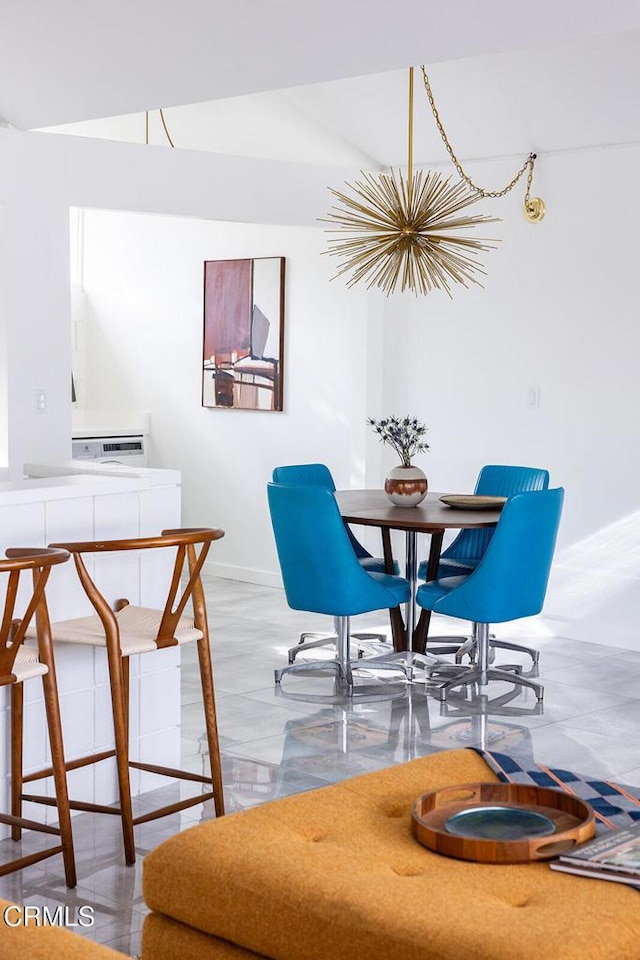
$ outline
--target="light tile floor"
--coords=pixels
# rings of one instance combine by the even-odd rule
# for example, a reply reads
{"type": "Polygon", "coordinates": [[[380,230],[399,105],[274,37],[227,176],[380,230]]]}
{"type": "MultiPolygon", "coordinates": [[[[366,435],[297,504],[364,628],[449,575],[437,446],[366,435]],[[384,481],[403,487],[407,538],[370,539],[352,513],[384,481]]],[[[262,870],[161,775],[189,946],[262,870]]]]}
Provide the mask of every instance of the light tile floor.
{"type": "MultiPolygon", "coordinates": [[[[545,704],[541,710],[531,692],[514,693],[512,685],[491,684],[490,697],[468,702],[459,694],[442,706],[421,681],[410,684],[363,676],[352,702],[337,694],[331,676],[285,677],[281,688],[273,685],[273,668],[287,663],[287,651],[302,629],[326,629],[329,619],[289,611],[282,590],[211,578],[206,580],[227,810],[231,812],[446,748],[482,745],[516,756],[640,786],[640,751],[637,746],[640,723],[640,653],[555,637],[548,623],[535,619],[496,632],[541,649],[539,678],[545,685],[545,704]]],[[[131,956],[139,951],[142,924],[146,910],[141,891],[143,857],[166,837],[212,815],[211,803],[136,828],[138,860],[134,867],[124,867],[118,819],[83,814],[73,818],[78,870],[78,888],[66,890],[58,857],[0,880],[0,897],[53,908],[67,904],[72,920],[78,907],[86,903],[95,907],[95,927],[76,931],[131,956]]],[[[202,770],[206,760],[195,648],[182,651],[182,729],[184,762],[192,769],[202,770]]],[[[358,618],[357,626],[387,628],[383,614],[358,618]]],[[[170,786],[154,792],[168,802],[184,788],[170,786]]],[[[498,661],[521,662],[528,670],[527,657],[498,652],[498,661]]],[[[452,632],[452,625],[435,617],[432,632],[452,632]]],[[[30,850],[43,839],[28,834],[22,844],[30,850]]],[[[141,810],[150,804],[151,794],[136,801],[141,810]]],[[[11,840],[2,842],[1,848],[14,850],[11,840]]]]}

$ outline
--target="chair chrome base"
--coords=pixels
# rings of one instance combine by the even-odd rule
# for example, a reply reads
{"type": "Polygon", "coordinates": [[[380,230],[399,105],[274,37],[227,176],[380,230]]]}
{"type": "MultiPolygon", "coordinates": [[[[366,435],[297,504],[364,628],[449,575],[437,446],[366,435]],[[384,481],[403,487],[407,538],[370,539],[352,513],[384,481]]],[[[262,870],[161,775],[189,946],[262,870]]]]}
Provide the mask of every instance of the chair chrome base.
{"type": "MultiPolygon", "coordinates": [[[[338,639],[337,628],[332,631],[320,632],[309,631],[301,633],[297,645],[288,649],[288,664],[293,664],[297,655],[307,650],[333,644],[337,647],[338,639]]],[[[358,643],[357,657],[363,657],[363,651],[359,644],[369,642],[385,643],[388,639],[386,634],[365,632],[351,633],[350,641],[358,643]]]]}
{"type": "Polygon", "coordinates": [[[349,629],[350,617],[335,617],[336,626],[337,656],[333,659],[307,663],[294,663],[282,668],[277,668],[274,672],[275,683],[279,685],[283,676],[293,673],[320,672],[330,670],[335,670],[339,680],[345,684],[349,697],[353,694],[354,684],[353,671],[359,669],[391,670],[403,672],[406,679],[411,680],[413,676],[413,664],[409,662],[401,662],[396,660],[397,654],[382,655],[377,657],[364,657],[354,660],[349,657],[349,648],[350,634],[349,629]]]}
{"type": "Polygon", "coordinates": [[[393,663],[397,669],[408,669],[407,675],[408,679],[413,679],[413,672],[416,667],[423,669],[428,680],[433,672],[451,665],[438,660],[434,657],[414,651],[407,650],[405,651],[394,651],[377,656],[366,658],[365,662],[369,665],[375,665],[379,662],[393,663]]]}
{"type": "MultiPolygon", "coordinates": [[[[436,636],[427,639],[427,652],[435,654],[455,654],[455,662],[459,664],[465,655],[469,656],[471,663],[475,663],[477,646],[476,625],[474,624],[471,636],[456,635],[450,636],[436,636]]],[[[495,634],[489,634],[488,638],[489,644],[489,662],[492,663],[495,659],[495,648],[504,649],[528,654],[531,658],[534,665],[538,665],[540,656],[539,651],[527,646],[496,639],[495,634]]]]}
{"type": "Polygon", "coordinates": [[[337,636],[334,631],[325,633],[315,632],[301,632],[298,644],[288,649],[288,660],[289,664],[293,664],[298,653],[311,649],[337,643],[337,636]]]}
{"type": "Polygon", "coordinates": [[[530,656],[534,665],[539,665],[540,652],[532,648],[522,645],[496,639],[490,636],[489,640],[491,649],[497,648],[526,653],[530,656]]]}
{"type": "MultiPolygon", "coordinates": [[[[541,684],[522,676],[522,667],[518,665],[501,665],[497,667],[489,667],[490,642],[487,624],[476,623],[474,627],[474,634],[477,653],[477,664],[461,671],[458,665],[446,665],[431,672],[456,671],[450,679],[438,684],[437,690],[440,701],[445,702],[449,691],[455,687],[476,684],[480,686],[486,686],[490,680],[499,680],[532,689],[536,694],[537,702],[543,702],[544,688],[541,684]]],[[[522,649],[517,645],[509,645],[508,649],[522,649]]]]}

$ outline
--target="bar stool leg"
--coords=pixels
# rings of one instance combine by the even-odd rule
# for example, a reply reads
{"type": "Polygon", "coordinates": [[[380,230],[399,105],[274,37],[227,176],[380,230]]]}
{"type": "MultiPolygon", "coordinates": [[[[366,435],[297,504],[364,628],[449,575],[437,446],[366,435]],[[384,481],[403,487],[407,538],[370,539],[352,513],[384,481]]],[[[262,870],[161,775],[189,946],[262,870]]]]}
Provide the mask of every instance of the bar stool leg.
{"type": "Polygon", "coordinates": [[[128,703],[125,704],[125,690],[123,660],[118,651],[114,650],[112,644],[107,644],[113,718],[121,817],[125,857],[125,862],[129,865],[135,863],[136,856],[135,850],[129,769],[128,720],[128,703]]]}
{"type": "Polygon", "coordinates": [[[122,660],[123,699],[124,703],[124,718],[126,727],[127,743],[129,742],[130,722],[130,658],[126,655],[122,660]]]}
{"type": "Polygon", "coordinates": [[[54,783],[66,882],[68,887],[76,887],[76,873],[69,800],[67,784],[57,686],[54,669],[50,669],[42,678],[52,763],[54,783]]]}
{"type": "MultiPolygon", "coordinates": [[[[23,767],[23,722],[24,692],[22,683],[14,683],[11,687],[11,812],[14,817],[22,817],[23,767]]],[[[22,828],[18,825],[12,825],[11,836],[14,841],[20,841],[22,834],[22,828]]]]}
{"type": "Polygon", "coordinates": [[[213,790],[214,790],[214,804],[217,818],[225,814],[220,756],[215,703],[213,691],[213,675],[208,637],[206,633],[197,643],[203,698],[203,702],[213,790]]]}
{"type": "MultiPolygon", "coordinates": [[[[210,762],[210,768],[216,816],[221,817],[225,814],[223,785],[214,691],[214,685],[206,607],[203,587],[199,577],[193,588],[192,598],[195,624],[202,633],[202,637],[197,641],[197,645],[203,700],[203,704],[210,762]]],[[[194,545],[188,545],[187,552],[189,570],[192,575],[197,563],[194,545]]]]}

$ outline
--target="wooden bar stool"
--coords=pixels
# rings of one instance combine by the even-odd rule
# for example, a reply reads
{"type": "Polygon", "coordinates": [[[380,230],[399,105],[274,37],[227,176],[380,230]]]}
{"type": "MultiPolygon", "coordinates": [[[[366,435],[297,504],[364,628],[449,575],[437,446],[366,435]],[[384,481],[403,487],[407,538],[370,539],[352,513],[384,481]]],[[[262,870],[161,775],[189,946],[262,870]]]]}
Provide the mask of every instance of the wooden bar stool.
{"type": "MultiPolygon", "coordinates": [[[[52,624],[53,643],[67,642],[106,647],[113,717],[115,748],[68,762],[67,769],[72,770],[112,757],[116,757],[119,798],[118,807],[88,802],[69,801],[73,809],[121,816],[126,864],[135,863],[134,826],[181,810],[213,798],[217,817],[224,814],[223,792],[207,618],[201,571],[212,542],[225,536],[221,529],[194,528],[178,530],[166,530],[156,537],[65,544],[64,549],[72,554],[80,580],[97,614],[52,624]],[[148,653],[191,641],[197,643],[211,775],[207,777],[168,767],[129,760],[129,657],[134,654],[148,653]],[[84,555],[153,550],[161,548],[175,548],[176,552],[167,599],[163,611],[133,606],[125,599],[117,601],[113,610],[86,569],[84,555]],[[133,818],[129,768],[210,785],[212,789],[133,818]],[[190,600],[194,615],[188,616],[183,611],[190,600]],[[182,573],[185,572],[186,586],[182,586],[182,573]]],[[[49,775],[51,771],[39,771],[25,778],[25,782],[49,775]]],[[[30,795],[24,799],[47,804],[51,802],[49,798],[30,795]]]]}
{"type": "Polygon", "coordinates": [[[0,686],[11,686],[11,815],[0,814],[0,822],[12,826],[12,839],[20,841],[23,828],[61,837],[60,844],[32,854],[16,858],[0,865],[0,877],[62,852],[67,887],[76,887],[76,874],[55,668],[45,588],[52,567],[69,560],[69,553],[61,549],[11,548],[5,551],[7,559],[0,559],[0,574],[8,574],[2,621],[0,625],[0,686]],[[55,797],[49,800],[58,810],[59,826],[55,827],[22,817],[24,682],[41,676],[52,762],[50,773],[54,780],[55,797]],[[22,618],[14,619],[21,575],[25,571],[32,571],[33,589],[22,618]],[[25,647],[23,641],[35,615],[34,635],[37,640],[37,648],[25,647]]]}

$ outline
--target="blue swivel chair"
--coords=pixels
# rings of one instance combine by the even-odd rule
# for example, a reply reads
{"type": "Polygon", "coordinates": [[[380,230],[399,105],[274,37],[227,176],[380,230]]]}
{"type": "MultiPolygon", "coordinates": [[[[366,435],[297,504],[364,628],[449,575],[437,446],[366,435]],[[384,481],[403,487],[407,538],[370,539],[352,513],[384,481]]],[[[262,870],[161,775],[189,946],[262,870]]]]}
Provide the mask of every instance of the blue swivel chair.
{"type": "MultiPolygon", "coordinates": [[[[333,477],[328,467],[321,463],[311,463],[280,466],[274,468],[272,478],[273,482],[283,484],[306,485],[320,486],[334,493],[336,489],[333,477]]],[[[293,663],[298,654],[309,649],[337,643],[337,630],[322,633],[305,631],[301,634],[297,645],[289,649],[288,654],[289,663],[293,663]]],[[[357,539],[348,526],[347,533],[357,558],[363,568],[369,572],[386,573],[384,558],[374,558],[357,539]]],[[[358,632],[351,635],[353,640],[385,642],[386,635],[367,632],[358,632]]],[[[400,572],[398,564],[394,560],[394,572],[397,576],[400,572]]]]}
{"type": "MultiPolygon", "coordinates": [[[[337,629],[337,653],[335,659],[287,666],[274,672],[277,684],[285,673],[333,669],[345,684],[350,696],[353,692],[353,671],[358,668],[371,669],[366,658],[351,660],[349,656],[350,617],[367,612],[392,609],[409,600],[410,582],[398,576],[366,571],[359,562],[331,491],[322,486],[269,483],[268,500],[278,556],[288,605],[293,609],[325,614],[334,617],[337,629]]],[[[374,670],[402,670],[407,678],[412,678],[412,665],[390,660],[386,663],[376,656],[374,670]]]]}
{"type": "Polygon", "coordinates": [[[439,685],[440,700],[445,701],[448,691],[456,686],[473,684],[486,685],[489,680],[501,680],[532,688],[540,701],[544,698],[542,685],[499,667],[489,667],[489,624],[514,620],[538,614],[543,606],[563,504],[564,492],[562,488],[515,494],[508,499],[487,549],[475,569],[468,575],[434,580],[421,585],[416,594],[417,603],[426,610],[472,621],[477,642],[476,663],[439,685]]]}
{"type": "MultiPolygon", "coordinates": [[[[479,473],[474,493],[478,495],[487,495],[509,497],[519,492],[546,490],[549,484],[549,472],[545,469],[522,466],[500,465],[485,465],[479,473]]],[[[493,536],[494,528],[463,529],[441,555],[437,576],[438,579],[469,574],[478,566],[493,536]]],[[[455,653],[458,663],[466,653],[474,660],[476,649],[476,638],[466,636],[432,637],[428,639],[428,653],[455,653]]],[[[536,665],[539,659],[539,652],[535,649],[499,640],[490,634],[490,654],[493,658],[493,648],[509,649],[528,653],[536,665]]],[[[419,565],[418,578],[425,581],[427,574],[427,564],[425,560],[419,565]]]]}

